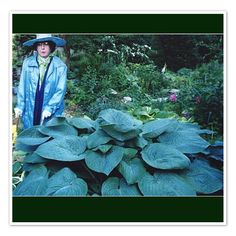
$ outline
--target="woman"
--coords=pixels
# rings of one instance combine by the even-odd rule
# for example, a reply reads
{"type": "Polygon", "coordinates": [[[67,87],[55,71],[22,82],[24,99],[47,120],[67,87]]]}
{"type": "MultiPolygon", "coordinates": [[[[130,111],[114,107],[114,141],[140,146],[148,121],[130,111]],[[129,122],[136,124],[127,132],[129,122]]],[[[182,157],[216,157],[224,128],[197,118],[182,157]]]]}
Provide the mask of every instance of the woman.
{"type": "Polygon", "coordinates": [[[42,124],[53,117],[62,115],[64,108],[64,97],[66,89],[67,69],[66,65],[57,57],[52,55],[56,47],[65,45],[65,40],[58,37],[54,37],[50,34],[38,34],[35,39],[27,41],[22,45],[35,48],[36,53],[24,60],[17,95],[17,105],[14,110],[16,119],[21,115],[24,129],[32,127],[34,125],[38,125],[42,124]]]}

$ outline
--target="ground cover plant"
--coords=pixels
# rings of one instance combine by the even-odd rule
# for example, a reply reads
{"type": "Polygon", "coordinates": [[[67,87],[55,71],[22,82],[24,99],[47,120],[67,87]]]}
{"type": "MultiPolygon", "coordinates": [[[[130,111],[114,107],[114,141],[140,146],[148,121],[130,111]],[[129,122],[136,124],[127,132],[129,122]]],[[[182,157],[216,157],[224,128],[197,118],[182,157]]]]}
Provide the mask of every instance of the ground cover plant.
{"type": "Polygon", "coordinates": [[[195,196],[209,194],[222,194],[223,188],[223,142],[217,142],[213,145],[207,142],[202,136],[213,134],[210,130],[202,129],[196,124],[184,122],[171,118],[155,119],[144,123],[125,112],[114,109],[105,109],[100,112],[96,120],[86,118],[76,117],[67,118],[63,117],[54,118],[44,126],[35,126],[25,130],[18,135],[16,142],[16,151],[26,154],[15,163],[16,173],[21,167],[24,173],[19,175],[18,183],[14,187],[13,196],[195,196]]]}

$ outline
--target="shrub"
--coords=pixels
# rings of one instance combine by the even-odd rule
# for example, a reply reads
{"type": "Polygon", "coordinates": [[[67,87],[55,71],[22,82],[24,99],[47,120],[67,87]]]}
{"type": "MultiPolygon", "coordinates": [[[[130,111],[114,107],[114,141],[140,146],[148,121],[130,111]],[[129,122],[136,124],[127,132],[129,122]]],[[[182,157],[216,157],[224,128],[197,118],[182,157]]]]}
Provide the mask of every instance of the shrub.
{"type": "MultiPolygon", "coordinates": [[[[178,75],[174,81],[180,90],[178,104],[175,104],[175,112],[178,107],[177,113],[179,114],[181,111],[188,110],[194,117],[195,121],[202,125],[203,127],[207,127],[217,131],[221,134],[223,134],[223,65],[215,61],[211,61],[213,62],[199,66],[196,70],[192,71],[185,71],[184,77],[178,75]]],[[[183,69],[178,73],[183,75],[183,69]]]]}
{"type": "Polygon", "coordinates": [[[28,153],[25,158],[23,168],[26,173],[26,177],[16,188],[13,193],[14,196],[195,196],[199,194],[212,194],[223,189],[222,170],[211,166],[211,159],[206,157],[215,155],[208,150],[210,144],[202,138],[200,134],[211,134],[210,130],[202,130],[197,125],[179,122],[175,119],[157,119],[144,124],[140,121],[125,113],[114,109],[108,109],[100,112],[96,121],[77,117],[69,118],[60,117],[52,119],[44,126],[35,126],[25,130],[18,136],[16,148],[28,153]]]}

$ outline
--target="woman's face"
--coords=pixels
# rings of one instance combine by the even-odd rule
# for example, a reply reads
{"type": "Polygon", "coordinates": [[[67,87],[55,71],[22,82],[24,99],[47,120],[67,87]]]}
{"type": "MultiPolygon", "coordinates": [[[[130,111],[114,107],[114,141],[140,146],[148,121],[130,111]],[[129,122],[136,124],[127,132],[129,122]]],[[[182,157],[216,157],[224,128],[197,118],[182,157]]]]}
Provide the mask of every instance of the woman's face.
{"type": "Polygon", "coordinates": [[[49,55],[51,51],[50,47],[48,42],[40,42],[42,43],[38,43],[37,46],[37,51],[40,56],[44,58],[47,58],[49,55]]]}

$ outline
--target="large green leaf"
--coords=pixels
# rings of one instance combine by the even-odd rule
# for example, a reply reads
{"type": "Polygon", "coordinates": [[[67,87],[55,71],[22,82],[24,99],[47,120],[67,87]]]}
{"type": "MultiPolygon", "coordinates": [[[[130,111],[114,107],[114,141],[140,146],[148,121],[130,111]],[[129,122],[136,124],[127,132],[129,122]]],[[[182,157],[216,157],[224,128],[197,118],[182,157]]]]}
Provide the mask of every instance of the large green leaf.
{"type": "Polygon", "coordinates": [[[210,194],[222,189],[223,187],[223,172],[217,169],[210,166],[206,160],[204,160],[197,158],[192,163],[190,169],[183,173],[182,176],[186,178],[187,181],[189,181],[197,192],[199,193],[210,194]]]}
{"type": "Polygon", "coordinates": [[[107,153],[112,147],[114,145],[109,144],[105,145],[107,144],[103,145],[101,145],[97,147],[92,149],[94,151],[99,151],[103,153],[107,153]]]}
{"type": "Polygon", "coordinates": [[[135,158],[131,159],[126,158],[121,161],[118,167],[119,172],[121,173],[127,182],[128,184],[132,184],[137,183],[140,178],[146,173],[146,171],[142,162],[139,158],[135,158]]]}
{"type": "Polygon", "coordinates": [[[142,130],[143,130],[142,135],[145,138],[154,138],[165,132],[171,132],[175,130],[178,126],[178,124],[177,120],[173,119],[158,119],[160,120],[155,120],[147,123],[143,125],[142,130]]]}
{"type": "Polygon", "coordinates": [[[45,158],[54,160],[63,161],[76,161],[80,160],[84,158],[81,154],[86,150],[86,142],[83,138],[75,136],[68,136],[64,137],[61,137],[47,142],[38,147],[35,153],[45,158]]]}
{"type": "Polygon", "coordinates": [[[197,134],[213,134],[214,132],[210,130],[206,129],[201,129],[199,125],[197,124],[185,122],[179,122],[178,131],[182,130],[195,132],[197,134]]]}
{"type": "Polygon", "coordinates": [[[175,148],[184,153],[196,153],[204,151],[209,145],[209,143],[199,136],[196,132],[190,131],[181,130],[179,131],[171,132],[167,132],[159,136],[159,138],[158,138],[161,143],[167,144],[175,148]]]}
{"type": "Polygon", "coordinates": [[[190,165],[190,161],[188,157],[187,157],[182,153],[176,149],[168,145],[163,144],[159,143],[153,143],[155,144],[150,144],[144,148],[142,152],[141,153],[143,160],[148,164],[153,167],[161,169],[181,169],[188,168],[190,165]]]}
{"type": "Polygon", "coordinates": [[[46,190],[47,186],[48,174],[46,167],[42,166],[37,166],[39,167],[34,168],[24,180],[24,181],[20,183],[14,191],[13,194],[15,196],[40,196],[45,195],[46,190]]]}
{"type": "Polygon", "coordinates": [[[41,133],[49,136],[54,138],[58,138],[66,136],[73,136],[71,135],[77,136],[78,134],[78,133],[77,129],[72,126],[65,124],[59,124],[61,125],[44,126],[42,126],[39,130],[41,133]]]}
{"type": "Polygon", "coordinates": [[[70,170],[71,169],[65,167],[49,178],[48,183],[48,187],[46,191],[46,195],[59,196],[84,196],[87,194],[88,190],[87,184],[83,179],[77,178],[76,174],[70,170]]]}
{"type": "Polygon", "coordinates": [[[68,122],[75,127],[79,129],[84,129],[91,130],[95,129],[95,121],[88,119],[76,117],[74,117],[69,119],[68,118],[68,122]]]}
{"type": "Polygon", "coordinates": [[[124,179],[120,179],[116,177],[110,177],[103,183],[101,191],[103,196],[139,196],[141,195],[136,185],[128,185],[124,179]]]}
{"type": "Polygon", "coordinates": [[[196,132],[201,129],[200,128],[200,127],[199,125],[195,123],[183,122],[179,122],[178,129],[179,130],[186,130],[190,131],[191,130],[196,132]]]}
{"type": "Polygon", "coordinates": [[[163,171],[159,171],[152,175],[148,174],[144,175],[142,179],[138,182],[139,189],[140,189],[144,196],[196,196],[196,193],[190,184],[186,181],[180,176],[174,173],[163,171]]]}
{"type": "Polygon", "coordinates": [[[66,124],[68,125],[67,119],[65,117],[61,116],[59,117],[54,117],[48,121],[45,125],[46,126],[57,126],[59,125],[66,124]]]}
{"type": "Polygon", "coordinates": [[[100,129],[96,130],[95,132],[88,136],[87,141],[87,145],[89,149],[91,149],[103,144],[105,144],[111,140],[113,139],[102,130],[100,129]]]}
{"type": "Polygon", "coordinates": [[[124,153],[123,148],[117,146],[113,146],[107,153],[95,152],[90,150],[86,151],[85,156],[85,161],[87,165],[91,170],[109,175],[112,170],[119,164],[122,159],[124,153]]]}
{"type": "Polygon", "coordinates": [[[125,146],[135,148],[137,149],[138,148],[142,149],[150,142],[144,138],[143,137],[143,136],[139,134],[138,136],[132,139],[125,141],[125,146]]]}
{"type": "Polygon", "coordinates": [[[32,127],[24,130],[18,135],[17,139],[17,143],[18,143],[29,146],[36,146],[41,144],[45,142],[51,138],[47,136],[46,136],[40,132],[39,131],[39,126],[34,126],[32,127]]]}
{"type": "Polygon", "coordinates": [[[29,154],[24,158],[24,163],[35,163],[33,164],[40,163],[44,163],[48,161],[50,161],[40,156],[34,152],[29,154]]]}
{"type": "Polygon", "coordinates": [[[124,148],[124,158],[125,158],[129,160],[135,157],[138,151],[137,149],[131,148],[124,148]]]}
{"type": "Polygon", "coordinates": [[[143,149],[147,144],[148,146],[148,141],[141,135],[138,136],[138,137],[134,139],[135,146],[139,147],[143,149]]]}
{"type": "Polygon", "coordinates": [[[142,122],[123,112],[115,109],[107,109],[100,112],[98,117],[98,121],[100,125],[101,126],[106,125],[114,125],[114,130],[118,131],[119,132],[123,132],[125,133],[132,130],[136,129],[142,125],[142,122]]]}
{"type": "Polygon", "coordinates": [[[37,149],[39,145],[33,145],[35,146],[27,145],[23,144],[18,141],[17,143],[16,141],[16,145],[15,147],[17,151],[25,151],[23,152],[29,153],[33,152],[37,149]]]}
{"type": "Polygon", "coordinates": [[[133,129],[126,132],[121,132],[116,130],[116,126],[114,125],[104,125],[106,126],[101,126],[101,127],[107,134],[113,138],[118,140],[119,141],[124,141],[132,139],[138,137],[138,136],[141,131],[140,129],[133,129]]]}

